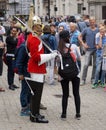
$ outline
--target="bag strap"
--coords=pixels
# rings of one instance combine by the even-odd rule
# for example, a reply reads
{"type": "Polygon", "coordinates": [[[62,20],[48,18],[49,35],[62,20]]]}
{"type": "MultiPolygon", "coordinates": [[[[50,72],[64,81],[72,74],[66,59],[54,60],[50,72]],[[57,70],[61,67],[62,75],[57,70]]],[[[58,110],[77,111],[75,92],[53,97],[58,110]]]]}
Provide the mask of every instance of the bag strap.
{"type": "Polygon", "coordinates": [[[81,31],[81,29],[79,23],[77,23],[80,33],[81,31]]]}
{"type": "Polygon", "coordinates": [[[70,44],[68,48],[68,54],[70,52],[71,44],[70,44]]]}

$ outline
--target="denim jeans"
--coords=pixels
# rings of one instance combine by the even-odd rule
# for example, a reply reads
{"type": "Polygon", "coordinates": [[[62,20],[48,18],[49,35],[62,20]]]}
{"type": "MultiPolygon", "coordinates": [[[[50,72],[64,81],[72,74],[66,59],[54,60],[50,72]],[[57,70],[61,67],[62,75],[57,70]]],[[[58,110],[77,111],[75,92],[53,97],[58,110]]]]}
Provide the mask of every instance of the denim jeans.
{"type": "Polygon", "coordinates": [[[100,56],[96,56],[96,67],[95,78],[95,82],[93,83],[98,83],[99,78],[101,81],[101,83],[104,83],[105,77],[105,71],[104,71],[101,69],[102,65],[103,58],[100,56]],[[101,71],[101,75],[100,77],[100,73],[101,71]]]}
{"type": "Polygon", "coordinates": [[[95,80],[95,72],[96,68],[95,70],[96,66],[96,50],[91,50],[93,51],[86,51],[85,57],[85,61],[83,69],[82,78],[82,80],[86,80],[88,68],[92,57],[93,55],[93,67],[92,71],[91,82],[94,78],[95,80]]]}
{"type": "Polygon", "coordinates": [[[21,107],[23,108],[28,107],[28,106],[30,103],[31,93],[30,89],[27,84],[25,80],[25,79],[21,81],[21,87],[22,85],[21,89],[20,98],[21,107]]]}

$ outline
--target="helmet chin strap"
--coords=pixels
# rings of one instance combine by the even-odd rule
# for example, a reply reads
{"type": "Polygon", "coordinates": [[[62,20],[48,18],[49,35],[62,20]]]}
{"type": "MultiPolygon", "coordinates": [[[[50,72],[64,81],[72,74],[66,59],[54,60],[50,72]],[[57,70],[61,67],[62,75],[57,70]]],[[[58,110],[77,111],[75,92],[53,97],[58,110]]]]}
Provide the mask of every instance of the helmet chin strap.
{"type": "Polygon", "coordinates": [[[38,36],[38,33],[34,31],[32,34],[34,36],[38,36]]]}
{"type": "Polygon", "coordinates": [[[38,32],[36,31],[34,31],[33,35],[35,35],[39,36],[38,32]]]}

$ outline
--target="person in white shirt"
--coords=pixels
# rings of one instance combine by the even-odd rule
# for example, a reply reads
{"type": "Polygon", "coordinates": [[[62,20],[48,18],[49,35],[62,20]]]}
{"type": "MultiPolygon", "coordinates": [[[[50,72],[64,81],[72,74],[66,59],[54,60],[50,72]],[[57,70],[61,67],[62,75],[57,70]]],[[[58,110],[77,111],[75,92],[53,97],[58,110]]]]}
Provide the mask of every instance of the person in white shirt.
{"type": "Polygon", "coordinates": [[[4,27],[1,25],[0,26],[0,40],[3,41],[3,36],[6,32],[4,27]]]}

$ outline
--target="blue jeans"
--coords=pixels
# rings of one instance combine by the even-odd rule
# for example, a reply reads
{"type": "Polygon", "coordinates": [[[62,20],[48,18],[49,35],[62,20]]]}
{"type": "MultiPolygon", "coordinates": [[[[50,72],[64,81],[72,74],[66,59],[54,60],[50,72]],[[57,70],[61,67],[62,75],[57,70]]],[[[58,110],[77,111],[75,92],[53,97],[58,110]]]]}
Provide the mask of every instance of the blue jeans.
{"type": "Polygon", "coordinates": [[[101,83],[104,83],[105,77],[105,71],[104,71],[101,69],[102,65],[103,58],[101,56],[97,56],[96,59],[96,67],[95,78],[95,82],[93,83],[98,83],[99,78],[101,81],[101,83]],[[100,74],[101,71],[101,76],[100,74]]]}
{"type": "Polygon", "coordinates": [[[21,81],[21,87],[22,85],[21,89],[20,98],[21,107],[23,108],[28,107],[28,106],[30,103],[31,93],[30,89],[27,84],[25,80],[25,79],[21,81]]]}
{"type": "Polygon", "coordinates": [[[83,69],[82,78],[82,80],[86,80],[88,68],[92,57],[93,55],[93,67],[92,71],[91,82],[94,78],[95,80],[95,72],[96,68],[95,70],[96,66],[96,50],[91,50],[93,51],[86,51],[85,57],[85,61],[83,69]]]}

